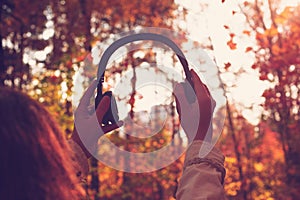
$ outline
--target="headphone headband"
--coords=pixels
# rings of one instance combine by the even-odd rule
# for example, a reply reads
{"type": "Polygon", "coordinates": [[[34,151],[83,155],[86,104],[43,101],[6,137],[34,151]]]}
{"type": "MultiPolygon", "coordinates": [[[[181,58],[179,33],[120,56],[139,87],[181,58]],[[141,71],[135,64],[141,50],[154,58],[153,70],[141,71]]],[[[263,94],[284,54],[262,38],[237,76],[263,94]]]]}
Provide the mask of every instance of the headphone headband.
{"type": "Polygon", "coordinates": [[[103,82],[104,77],[104,73],[109,59],[114,52],[119,48],[129,43],[137,41],[148,40],[157,41],[163,43],[172,49],[176,54],[180,61],[182,65],[187,79],[189,83],[193,86],[193,83],[191,79],[191,74],[188,67],[188,63],[183,53],[180,49],[173,41],[166,37],[162,35],[153,33],[136,33],[138,34],[134,34],[123,37],[117,40],[108,47],[103,54],[99,63],[98,68],[97,78],[101,84],[101,82],[103,82]]]}
{"type": "Polygon", "coordinates": [[[101,100],[103,96],[107,95],[111,97],[111,103],[109,111],[105,115],[102,121],[103,124],[115,123],[119,119],[117,113],[118,113],[115,99],[113,96],[111,91],[106,92],[102,95],[102,84],[104,81],[104,73],[109,59],[114,52],[119,48],[127,44],[132,42],[144,40],[148,40],[157,41],[163,43],[172,49],[176,54],[180,61],[182,65],[188,82],[191,87],[189,87],[187,83],[183,84],[187,98],[190,103],[194,102],[196,96],[191,93],[191,88],[193,91],[193,83],[191,78],[191,74],[188,67],[188,63],[183,53],[177,45],[171,40],[163,35],[151,33],[139,33],[135,34],[129,35],[117,40],[110,45],[105,51],[102,56],[98,66],[97,81],[98,79],[97,91],[97,95],[95,101],[95,107],[96,109],[101,100]]]}

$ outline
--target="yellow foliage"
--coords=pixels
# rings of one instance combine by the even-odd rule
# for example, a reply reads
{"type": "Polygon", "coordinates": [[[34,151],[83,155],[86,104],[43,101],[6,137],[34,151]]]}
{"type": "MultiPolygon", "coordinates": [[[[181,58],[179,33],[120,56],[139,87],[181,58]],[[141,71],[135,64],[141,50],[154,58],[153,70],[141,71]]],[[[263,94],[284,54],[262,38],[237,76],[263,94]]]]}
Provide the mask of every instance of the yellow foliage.
{"type": "Polygon", "coordinates": [[[265,33],[265,35],[272,37],[276,36],[278,33],[278,31],[276,27],[272,26],[271,28],[266,30],[265,33]]]}
{"type": "Polygon", "coordinates": [[[236,196],[238,191],[240,190],[241,186],[241,182],[239,181],[237,182],[232,182],[228,183],[224,186],[225,192],[226,190],[227,195],[232,196],[236,196]]]}
{"type": "Polygon", "coordinates": [[[225,157],[225,162],[230,163],[236,163],[236,158],[234,157],[225,157]]]}
{"type": "Polygon", "coordinates": [[[254,167],[257,172],[262,172],[264,169],[264,167],[262,163],[254,163],[254,167]]]}

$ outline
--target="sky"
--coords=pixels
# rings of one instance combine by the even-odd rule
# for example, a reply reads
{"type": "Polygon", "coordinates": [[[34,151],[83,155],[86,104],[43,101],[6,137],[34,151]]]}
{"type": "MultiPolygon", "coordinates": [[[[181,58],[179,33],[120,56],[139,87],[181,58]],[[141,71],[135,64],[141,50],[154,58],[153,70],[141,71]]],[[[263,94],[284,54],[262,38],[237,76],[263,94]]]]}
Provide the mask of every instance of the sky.
{"type": "MultiPolygon", "coordinates": [[[[241,4],[245,1],[230,0],[226,0],[223,4],[221,0],[176,0],[175,2],[188,10],[187,18],[185,23],[182,23],[183,28],[187,29],[190,38],[201,43],[208,37],[210,37],[214,48],[212,55],[215,59],[216,63],[219,68],[223,68],[225,63],[231,62],[231,66],[227,73],[222,73],[222,81],[229,85],[234,85],[234,87],[228,87],[228,96],[230,101],[243,115],[251,124],[258,124],[262,109],[259,105],[265,100],[261,97],[263,91],[267,88],[272,86],[269,83],[259,80],[259,73],[251,68],[254,60],[254,55],[250,53],[245,53],[245,49],[249,46],[255,46],[255,39],[250,37],[242,36],[242,31],[247,29],[244,16],[239,11],[238,4],[241,4]],[[240,35],[236,39],[237,45],[237,50],[230,50],[226,43],[230,39],[228,31],[224,26],[225,25],[229,26],[231,31],[240,35]],[[238,76],[234,76],[232,72],[236,72],[243,69],[242,75],[238,76]],[[204,4],[208,4],[205,8],[200,6],[204,4]],[[236,14],[232,15],[232,11],[236,11],[236,14]]],[[[286,6],[295,6],[299,4],[300,0],[285,0],[280,3],[282,9],[286,6]]]]}

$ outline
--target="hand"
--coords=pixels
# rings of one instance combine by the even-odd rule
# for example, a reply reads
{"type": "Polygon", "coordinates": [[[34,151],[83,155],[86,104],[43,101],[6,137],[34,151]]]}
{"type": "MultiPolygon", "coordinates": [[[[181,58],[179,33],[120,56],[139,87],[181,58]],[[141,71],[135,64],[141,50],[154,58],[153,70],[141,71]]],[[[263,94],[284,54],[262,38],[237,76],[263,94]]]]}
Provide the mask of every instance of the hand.
{"type": "Polygon", "coordinates": [[[104,126],[100,124],[106,112],[108,111],[110,102],[110,97],[105,95],[100,102],[96,110],[91,114],[89,110],[90,100],[93,95],[97,85],[97,81],[95,79],[91,84],[84,94],[81,99],[78,107],[75,113],[75,124],[73,134],[71,138],[80,146],[85,153],[87,157],[91,157],[90,151],[94,152],[97,148],[96,147],[98,139],[103,135],[123,125],[123,121],[119,121],[115,124],[112,124],[104,126]]]}
{"type": "Polygon", "coordinates": [[[183,128],[188,137],[189,143],[195,140],[205,140],[210,142],[212,137],[212,117],[214,109],[216,104],[215,100],[211,97],[210,93],[207,87],[200,79],[197,75],[194,70],[191,70],[192,80],[194,84],[194,95],[196,95],[196,100],[194,103],[190,104],[187,100],[184,89],[183,83],[176,84],[174,92],[176,101],[176,108],[179,115],[180,121],[183,128]]]}

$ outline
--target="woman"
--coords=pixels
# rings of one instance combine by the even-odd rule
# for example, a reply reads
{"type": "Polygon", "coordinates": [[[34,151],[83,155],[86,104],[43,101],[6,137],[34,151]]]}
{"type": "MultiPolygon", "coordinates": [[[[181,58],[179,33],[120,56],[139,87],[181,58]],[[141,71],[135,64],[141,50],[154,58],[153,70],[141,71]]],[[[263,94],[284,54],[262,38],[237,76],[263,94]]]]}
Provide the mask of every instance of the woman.
{"type": "Polygon", "coordinates": [[[69,144],[65,139],[63,134],[55,121],[41,104],[22,93],[8,88],[0,88],[0,120],[1,124],[0,129],[0,199],[4,199],[8,200],[13,199],[19,200],[28,199],[32,200],[37,199],[60,199],[65,200],[82,199],[85,197],[85,193],[76,176],[78,167],[73,160],[75,159],[69,144]]]}

